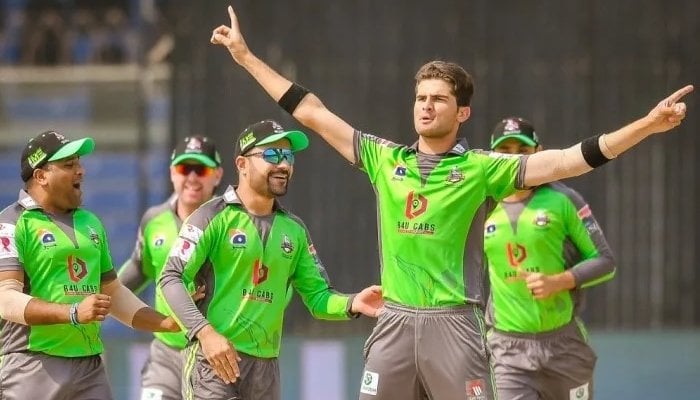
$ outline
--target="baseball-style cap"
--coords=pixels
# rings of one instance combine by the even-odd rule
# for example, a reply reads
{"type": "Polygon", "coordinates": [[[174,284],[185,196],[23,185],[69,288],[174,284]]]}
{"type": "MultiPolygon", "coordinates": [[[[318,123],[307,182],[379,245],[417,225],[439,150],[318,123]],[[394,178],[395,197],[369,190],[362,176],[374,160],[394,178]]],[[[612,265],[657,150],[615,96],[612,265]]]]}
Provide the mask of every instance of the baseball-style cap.
{"type": "Polygon", "coordinates": [[[22,152],[20,161],[21,177],[25,183],[32,177],[34,170],[40,168],[49,162],[60,160],[76,155],[81,156],[89,154],[95,149],[95,142],[93,138],[88,137],[72,141],[68,139],[61,133],[54,131],[45,131],[30,140],[22,152]]]}
{"type": "Polygon", "coordinates": [[[509,117],[499,122],[493,129],[491,137],[491,143],[490,147],[492,150],[505,140],[511,138],[517,139],[529,146],[535,147],[539,145],[539,140],[532,123],[522,118],[516,117],[509,117]]]}
{"type": "Polygon", "coordinates": [[[171,156],[171,165],[176,165],[181,163],[186,160],[193,160],[209,167],[216,168],[221,164],[221,158],[213,141],[206,136],[198,135],[194,135],[186,138],[178,142],[171,156]]]}
{"type": "Polygon", "coordinates": [[[305,133],[295,130],[288,131],[284,130],[280,124],[272,120],[263,120],[247,127],[239,136],[236,146],[236,155],[243,155],[251,149],[258,146],[274,142],[281,139],[287,139],[290,143],[290,149],[294,152],[301,151],[308,147],[309,141],[305,133]]]}

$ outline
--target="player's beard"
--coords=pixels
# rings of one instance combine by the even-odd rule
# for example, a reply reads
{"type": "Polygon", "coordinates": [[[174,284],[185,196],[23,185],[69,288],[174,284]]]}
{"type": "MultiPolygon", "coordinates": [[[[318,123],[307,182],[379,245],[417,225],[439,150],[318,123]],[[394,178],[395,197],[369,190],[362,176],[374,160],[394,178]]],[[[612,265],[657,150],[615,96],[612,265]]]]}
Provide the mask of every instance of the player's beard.
{"type": "Polygon", "coordinates": [[[287,192],[289,180],[289,175],[287,174],[283,182],[281,179],[272,177],[271,173],[267,178],[267,189],[270,194],[276,197],[284,196],[287,192]]]}

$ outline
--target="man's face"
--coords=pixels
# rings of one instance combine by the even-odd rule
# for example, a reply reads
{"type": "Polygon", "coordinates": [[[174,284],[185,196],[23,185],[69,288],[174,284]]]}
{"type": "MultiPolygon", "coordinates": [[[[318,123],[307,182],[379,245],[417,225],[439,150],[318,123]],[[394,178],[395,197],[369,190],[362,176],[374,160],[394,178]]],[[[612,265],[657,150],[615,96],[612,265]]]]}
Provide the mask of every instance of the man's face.
{"type": "Polygon", "coordinates": [[[498,146],[493,149],[493,151],[501,153],[514,154],[532,154],[537,151],[537,147],[531,146],[527,144],[516,138],[510,138],[501,142],[498,146]]]}
{"type": "Polygon", "coordinates": [[[47,192],[49,200],[56,209],[66,211],[78,208],[82,203],[82,190],[81,186],[85,171],[81,164],[78,156],[74,156],[65,159],[49,162],[46,166],[35,172],[35,177],[38,177],[37,182],[47,192]]]}
{"type": "Polygon", "coordinates": [[[221,168],[216,168],[208,167],[195,160],[183,160],[183,162],[170,167],[170,175],[174,190],[178,197],[178,201],[187,206],[195,208],[212,198],[215,189],[218,185],[221,179],[223,172],[221,168]]]}
{"type": "Polygon", "coordinates": [[[239,176],[241,181],[245,181],[250,188],[260,195],[268,198],[272,198],[285,195],[287,191],[289,181],[293,173],[293,161],[286,158],[289,154],[290,144],[288,140],[281,139],[272,143],[252,148],[244,155],[238,158],[237,163],[239,170],[239,176]]]}
{"type": "Polygon", "coordinates": [[[441,79],[427,79],[419,82],[416,87],[416,93],[413,112],[414,118],[414,126],[417,133],[421,136],[428,138],[441,138],[452,134],[456,135],[459,124],[467,120],[470,112],[470,107],[458,107],[456,97],[451,91],[450,85],[445,81],[441,79]]]}

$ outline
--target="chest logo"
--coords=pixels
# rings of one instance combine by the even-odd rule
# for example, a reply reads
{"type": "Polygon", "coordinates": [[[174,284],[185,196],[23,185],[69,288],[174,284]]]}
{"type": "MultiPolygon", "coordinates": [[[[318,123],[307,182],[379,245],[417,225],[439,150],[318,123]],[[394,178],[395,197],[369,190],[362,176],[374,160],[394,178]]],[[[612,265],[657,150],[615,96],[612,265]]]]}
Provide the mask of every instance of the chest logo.
{"type": "Polygon", "coordinates": [[[98,234],[95,229],[89,226],[88,227],[88,232],[90,240],[96,245],[100,246],[100,238],[98,234]]]}
{"type": "Polygon", "coordinates": [[[56,239],[54,234],[50,231],[46,229],[40,229],[38,233],[39,237],[44,248],[46,248],[56,246],[56,239]]]}
{"type": "Polygon", "coordinates": [[[257,286],[267,280],[268,276],[269,268],[263,264],[260,260],[256,260],[253,269],[253,284],[257,286]]]}
{"type": "Polygon", "coordinates": [[[539,210],[536,215],[534,221],[533,221],[536,226],[541,227],[547,226],[550,222],[550,220],[548,216],[545,211],[541,210],[539,210]]]}
{"type": "Polygon", "coordinates": [[[427,210],[428,202],[427,198],[420,194],[416,194],[413,190],[408,194],[406,202],[405,215],[407,219],[412,219],[423,214],[427,210]]]}
{"type": "Polygon", "coordinates": [[[285,255],[290,255],[294,251],[294,247],[291,241],[287,235],[284,235],[283,240],[281,244],[281,248],[285,255]]]}
{"type": "Polygon", "coordinates": [[[84,278],[87,275],[88,271],[86,264],[83,260],[73,256],[69,256],[67,260],[67,265],[70,279],[74,282],[78,282],[84,278]]]}
{"type": "Polygon", "coordinates": [[[165,239],[164,235],[160,234],[157,234],[155,238],[153,243],[154,247],[158,248],[164,245],[165,239]]]}
{"type": "Polygon", "coordinates": [[[446,183],[449,184],[455,184],[460,182],[464,180],[464,175],[457,167],[453,167],[448,175],[446,179],[446,183]]]}
{"type": "Polygon", "coordinates": [[[391,180],[398,181],[403,181],[406,176],[407,172],[407,168],[405,165],[399,164],[395,167],[394,171],[394,175],[391,180]]]}
{"type": "Polygon", "coordinates": [[[229,241],[231,245],[235,248],[245,248],[247,243],[247,237],[245,232],[241,230],[237,229],[231,229],[229,232],[230,237],[229,241]]]}

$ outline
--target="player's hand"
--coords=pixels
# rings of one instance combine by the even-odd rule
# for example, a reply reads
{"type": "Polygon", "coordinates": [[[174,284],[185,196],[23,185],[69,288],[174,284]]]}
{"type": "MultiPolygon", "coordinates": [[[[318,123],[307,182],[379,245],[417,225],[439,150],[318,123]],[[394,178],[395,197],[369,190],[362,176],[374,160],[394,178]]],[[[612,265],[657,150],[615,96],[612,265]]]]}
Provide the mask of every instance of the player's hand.
{"type": "Polygon", "coordinates": [[[83,299],[78,305],[77,314],[77,318],[79,323],[83,324],[98,321],[104,321],[108,313],[111,306],[111,299],[109,295],[97,293],[99,294],[92,294],[83,299]]]}
{"type": "Polygon", "coordinates": [[[364,289],[355,296],[351,305],[351,312],[356,313],[361,313],[369,317],[375,318],[379,316],[383,310],[384,306],[384,300],[382,296],[382,286],[374,285],[364,289]]]}
{"type": "Polygon", "coordinates": [[[172,316],[170,316],[166,318],[161,322],[162,331],[167,332],[180,332],[181,328],[180,327],[172,316]]]}
{"type": "Polygon", "coordinates": [[[228,11],[230,19],[230,27],[225,25],[221,25],[213,30],[212,35],[210,40],[212,44],[221,45],[227,48],[236,62],[240,63],[243,56],[249,52],[248,47],[240,31],[240,29],[236,14],[231,6],[229,6],[228,11]]]}
{"type": "Polygon", "coordinates": [[[658,133],[667,131],[679,125],[685,117],[686,111],[686,104],[683,102],[679,102],[682,98],[694,90],[693,85],[687,85],[672,94],[660,102],[651,110],[646,119],[649,124],[648,128],[654,133],[658,133]]]}
{"type": "Polygon", "coordinates": [[[196,302],[204,298],[205,298],[205,289],[206,289],[205,285],[201,285],[197,287],[195,291],[190,294],[191,297],[194,302],[196,302]]]}
{"type": "Polygon", "coordinates": [[[217,333],[211,325],[207,325],[197,333],[197,337],[200,342],[203,353],[206,359],[212,367],[217,375],[227,384],[234,383],[240,375],[240,372],[238,364],[241,360],[233,346],[225,337],[217,333]]]}
{"type": "Polygon", "coordinates": [[[564,273],[558,274],[548,275],[540,273],[533,273],[525,272],[522,276],[525,280],[526,285],[535,299],[545,299],[557,293],[565,290],[569,290],[575,287],[575,284],[573,276],[570,272],[566,271],[564,273]]]}

